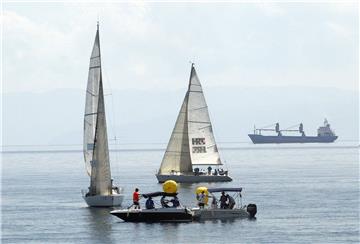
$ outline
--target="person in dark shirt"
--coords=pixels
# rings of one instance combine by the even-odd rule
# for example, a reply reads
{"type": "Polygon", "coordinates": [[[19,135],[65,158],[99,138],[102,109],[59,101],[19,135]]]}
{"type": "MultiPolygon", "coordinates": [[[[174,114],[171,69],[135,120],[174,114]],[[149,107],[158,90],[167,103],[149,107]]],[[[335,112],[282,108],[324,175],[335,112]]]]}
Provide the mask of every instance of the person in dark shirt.
{"type": "Polygon", "coordinates": [[[208,175],[211,175],[212,167],[210,165],[207,169],[208,171],[208,175]]]}
{"type": "Polygon", "coordinates": [[[223,191],[221,196],[220,199],[220,208],[225,209],[227,208],[227,203],[226,203],[228,198],[227,197],[225,194],[225,192],[223,191]]]}
{"type": "Polygon", "coordinates": [[[146,205],[146,209],[154,209],[155,208],[154,203],[154,202],[151,197],[149,197],[146,202],[145,205],[146,205]]]}

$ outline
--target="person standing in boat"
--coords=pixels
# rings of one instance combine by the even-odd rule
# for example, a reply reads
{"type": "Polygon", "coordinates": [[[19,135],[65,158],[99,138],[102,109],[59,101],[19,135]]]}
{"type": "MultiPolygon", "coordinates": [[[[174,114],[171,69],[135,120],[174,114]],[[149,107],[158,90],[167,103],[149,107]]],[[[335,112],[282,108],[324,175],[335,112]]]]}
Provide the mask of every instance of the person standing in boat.
{"type": "Polygon", "coordinates": [[[206,191],[203,191],[199,194],[198,199],[198,205],[200,208],[204,208],[205,204],[206,197],[205,192],[206,191]]]}
{"type": "Polygon", "coordinates": [[[233,209],[235,205],[235,201],[233,197],[228,194],[226,196],[228,200],[228,207],[229,209],[233,209]]]}
{"type": "Polygon", "coordinates": [[[225,194],[225,192],[223,191],[221,196],[220,199],[220,208],[224,209],[227,208],[227,203],[226,203],[228,198],[227,197],[225,194]]]}
{"type": "Polygon", "coordinates": [[[208,171],[208,175],[211,175],[212,167],[210,165],[207,169],[208,171]]]}
{"type": "Polygon", "coordinates": [[[133,204],[135,209],[140,209],[140,205],[139,201],[140,197],[139,189],[137,188],[135,188],[135,190],[133,194],[133,204]]]}

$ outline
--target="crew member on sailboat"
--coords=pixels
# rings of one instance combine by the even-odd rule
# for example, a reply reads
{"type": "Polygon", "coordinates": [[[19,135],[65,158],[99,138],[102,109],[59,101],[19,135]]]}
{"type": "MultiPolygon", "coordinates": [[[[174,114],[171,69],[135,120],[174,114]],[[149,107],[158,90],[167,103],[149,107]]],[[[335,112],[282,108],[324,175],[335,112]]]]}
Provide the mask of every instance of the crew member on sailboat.
{"type": "Polygon", "coordinates": [[[199,168],[195,168],[195,173],[193,170],[193,165],[206,166],[210,165],[217,166],[222,165],[215,140],[207,106],[200,81],[197,75],[193,63],[192,65],[188,88],[170,139],[159,170],[156,176],[159,182],[164,182],[167,180],[174,180],[177,182],[186,182],[190,183],[197,182],[219,182],[230,181],[232,180],[228,175],[226,171],[224,174],[208,174],[200,172],[199,168]]]}

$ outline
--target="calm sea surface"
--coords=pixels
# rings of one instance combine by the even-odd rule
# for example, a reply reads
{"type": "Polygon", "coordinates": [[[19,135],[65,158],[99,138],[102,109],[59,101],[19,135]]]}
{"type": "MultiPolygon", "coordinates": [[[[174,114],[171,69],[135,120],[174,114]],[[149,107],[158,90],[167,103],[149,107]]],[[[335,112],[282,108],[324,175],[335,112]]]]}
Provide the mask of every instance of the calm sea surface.
{"type": "MultiPolygon", "coordinates": [[[[110,209],[96,209],[88,208],[82,198],[80,191],[87,188],[89,180],[85,172],[82,152],[62,152],[2,153],[2,243],[9,243],[150,243],[317,243],[359,243],[359,148],[333,145],[319,146],[268,146],[260,147],[249,145],[243,148],[221,150],[221,155],[226,162],[234,181],[230,183],[208,184],[180,184],[180,195],[183,205],[191,206],[195,204],[194,190],[198,185],[213,186],[244,187],[243,203],[256,203],[258,207],[257,219],[253,221],[245,219],[199,223],[164,224],[125,223],[108,213],[110,209]]],[[[157,183],[154,175],[160,164],[164,150],[130,151],[111,152],[113,179],[124,187],[127,197],[123,206],[130,206],[130,197],[134,187],[138,187],[142,193],[161,190],[161,185],[157,183]]]]}

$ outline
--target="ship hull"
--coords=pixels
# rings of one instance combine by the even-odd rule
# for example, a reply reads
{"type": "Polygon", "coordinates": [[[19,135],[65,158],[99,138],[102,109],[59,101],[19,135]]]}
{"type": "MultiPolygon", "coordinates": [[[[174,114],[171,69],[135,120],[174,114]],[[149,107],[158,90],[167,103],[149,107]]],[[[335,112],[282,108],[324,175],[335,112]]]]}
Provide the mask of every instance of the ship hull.
{"type": "Polygon", "coordinates": [[[336,136],[267,136],[255,134],[250,134],[248,135],[254,144],[260,144],[281,143],[331,143],[335,141],[338,137],[336,136]]]}

